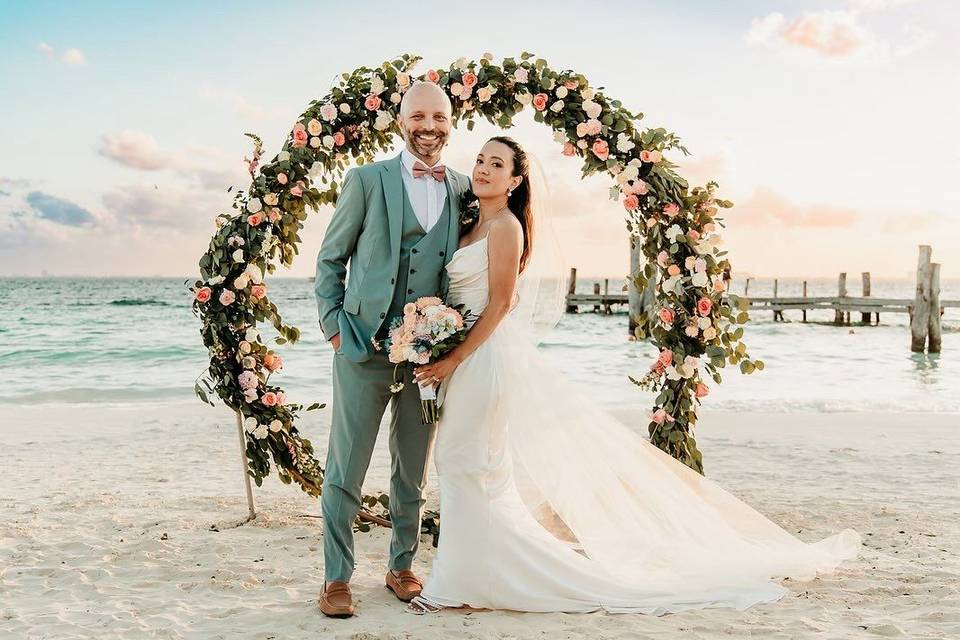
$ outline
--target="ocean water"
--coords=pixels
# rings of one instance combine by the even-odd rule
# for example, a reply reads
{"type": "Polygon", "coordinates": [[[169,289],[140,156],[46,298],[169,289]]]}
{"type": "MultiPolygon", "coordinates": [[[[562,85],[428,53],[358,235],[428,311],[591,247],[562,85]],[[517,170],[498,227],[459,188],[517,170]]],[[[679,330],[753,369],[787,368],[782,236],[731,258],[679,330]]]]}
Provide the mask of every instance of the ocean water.
{"type": "MultiPolygon", "coordinates": [[[[191,295],[182,279],[0,278],[0,292],[9,309],[0,320],[0,364],[6,372],[7,383],[0,387],[0,404],[83,403],[132,403],[178,401],[192,399],[194,381],[206,367],[206,351],[199,337],[199,320],[191,313],[191,295]]],[[[704,404],[712,410],[814,412],[885,411],[960,412],[960,309],[947,309],[941,355],[910,354],[906,314],[884,314],[880,326],[835,327],[828,323],[833,312],[810,312],[808,324],[800,323],[798,311],[788,315],[789,323],[773,323],[768,312],[755,312],[744,337],[753,356],[765,360],[766,370],[746,377],[733,367],[726,370],[723,385],[716,385],[704,404]]],[[[627,375],[641,376],[656,354],[649,342],[628,341],[626,314],[603,315],[582,313],[566,315],[539,348],[565,374],[584,387],[604,405],[649,407],[652,397],[628,382],[627,375]]],[[[330,401],[332,351],[320,333],[312,285],[308,279],[270,279],[271,296],[287,321],[302,329],[301,342],[277,348],[287,364],[277,378],[295,402],[330,401]]],[[[909,281],[874,281],[874,297],[912,297],[913,287],[909,281]]],[[[836,280],[810,281],[809,295],[834,295],[836,280]]],[[[780,281],[780,295],[799,295],[801,281],[780,281]]],[[[752,294],[769,295],[773,281],[751,281],[752,294]]],[[[960,299],[958,282],[945,282],[943,299],[960,299]]],[[[594,280],[580,277],[578,291],[591,292],[594,280]]],[[[619,290],[623,282],[611,280],[610,291],[619,290]]],[[[744,285],[735,281],[733,290],[741,294],[744,285]]],[[[855,282],[849,293],[856,296],[860,284],[855,282]]],[[[273,329],[261,327],[267,337],[273,329]]]]}

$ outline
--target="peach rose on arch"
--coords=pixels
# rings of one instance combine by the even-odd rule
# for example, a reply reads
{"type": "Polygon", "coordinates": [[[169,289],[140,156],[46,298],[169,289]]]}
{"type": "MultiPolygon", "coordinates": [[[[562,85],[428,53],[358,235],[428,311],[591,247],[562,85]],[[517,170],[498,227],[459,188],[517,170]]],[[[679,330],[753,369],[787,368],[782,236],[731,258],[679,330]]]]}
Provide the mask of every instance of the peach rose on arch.
{"type": "Polygon", "coordinates": [[[303,124],[298,122],[294,126],[292,131],[293,143],[293,147],[304,147],[308,144],[309,135],[303,124]]]}
{"type": "Polygon", "coordinates": [[[433,69],[429,69],[425,75],[427,81],[434,83],[438,83],[440,78],[439,73],[433,69]]]}
{"type": "Polygon", "coordinates": [[[543,93],[537,93],[533,98],[532,104],[536,110],[540,111],[544,111],[547,105],[548,98],[547,94],[543,93]]]}
{"type": "Polygon", "coordinates": [[[198,302],[205,303],[209,301],[212,295],[212,288],[204,286],[206,287],[202,287],[195,292],[195,298],[198,302]]]}
{"type": "Polygon", "coordinates": [[[697,303],[697,311],[703,316],[708,316],[712,308],[713,304],[710,298],[704,296],[699,299],[697,303]]]}
{"type": "Polygon", "coordinates": [[[603,161],[607,160],[609,156],[609,147],[607,142],[601,138],[594,141],[591,149],[596,157],[603,161]]]}

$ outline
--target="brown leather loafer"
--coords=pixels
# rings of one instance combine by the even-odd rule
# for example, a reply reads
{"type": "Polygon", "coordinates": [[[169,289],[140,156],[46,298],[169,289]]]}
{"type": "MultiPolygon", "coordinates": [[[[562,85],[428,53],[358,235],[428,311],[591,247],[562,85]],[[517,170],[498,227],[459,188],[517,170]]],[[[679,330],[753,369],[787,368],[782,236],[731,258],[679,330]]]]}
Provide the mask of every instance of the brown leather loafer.
{"type": "Polygon", "coordinates": [[[354,616],[354,607],[352,603],[352,594],[348,583],[343,581],[333,581],[324,585],[324,590],[319,600],[319,608],[326,616],[336,618],[348,618],[354,616]]]}
{"type": "Polygon", "coordinates": [[[395,571],[391,570],[386,573],[385,582],[386,587],[392,591],[398,599],[404,602],[409,602],[414,598],[420,595],[422,588],[422,583],[411,570],[405,570],[395,571]]]}

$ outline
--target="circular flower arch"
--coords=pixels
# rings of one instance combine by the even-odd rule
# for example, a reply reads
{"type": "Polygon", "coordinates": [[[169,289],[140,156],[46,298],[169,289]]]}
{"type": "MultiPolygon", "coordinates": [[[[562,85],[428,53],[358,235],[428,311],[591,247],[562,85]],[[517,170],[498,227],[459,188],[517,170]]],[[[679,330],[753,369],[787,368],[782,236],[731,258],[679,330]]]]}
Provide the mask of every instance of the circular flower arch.
{"type": "MultiPolygon", "coordinates": [[[[363,164],[389,148],[399,131],[396,120],[402,95],[416,79],[439,84],[451,98],[453,123],[472,129],[478,117],[508,129],[519,112],[532,108],[535,120],[551,127],[562,155],[581,159],[583,176],[605,172],[612,180],[610,198],[623,202],[630,241],[640,244],[648,262],[630,277],[641,290],[651,281],[656,284],[656,310],[651,319],[639,318],[638,337],[649,337],[660,355],[633,383],[657,393],[648,426],[651,443],[702,474],[702,456],[692,435],[701,399],[710,392],[705,377],[721,383],[720,370],[729,362],[747,374],[764,367],[762,361],[751,359],[742,340],[747,302],[727,292],[731,265],[720,245],[718,213],[733,204],[716,196],[716,182],[691,188],[667,157],[672,152],[688,153],[677,136],[661,128],[640,129],[642,114],[632,113],[577,72],[552,69],[546,61],[526,52],[496,64],[491,53],[474,62],[461,58],[443,70],[431,69],[416,77],[411,73],[420,56],[404,55],[373,68],[362,67],[344,75],[323,99],[313,101],[292,128],[284,147],[270,162],[260,164],[262,145],[257,135],[249,167],[252,183],[246,191],[235,192],[233,211],[216,215],[217,230],[199,263],[201,277],[192,283],[194,313],[202,320],[201,332],[211,364],[195,384],[196,394],[207,403],[213,391],[242,418],[249,472],[259,486],[274,464],[283,483],[297,482],[310,495],[320,495],[324,475],[311,443],[295,427],[299,413],[324,406],[290,403],[271,375],[282,368],[282,359],[259,334],[257,323],[270,322],[279,334],[274,344],[296,343],[301,331],[284,323],[263,278],[280,264],[289,267],[298,251],[299,235],[310,209],[336,202],[341,181],[351,162],[363,164]]],[[[367,508],[386,504],[387,496],[363,496],[367,508]]]]}

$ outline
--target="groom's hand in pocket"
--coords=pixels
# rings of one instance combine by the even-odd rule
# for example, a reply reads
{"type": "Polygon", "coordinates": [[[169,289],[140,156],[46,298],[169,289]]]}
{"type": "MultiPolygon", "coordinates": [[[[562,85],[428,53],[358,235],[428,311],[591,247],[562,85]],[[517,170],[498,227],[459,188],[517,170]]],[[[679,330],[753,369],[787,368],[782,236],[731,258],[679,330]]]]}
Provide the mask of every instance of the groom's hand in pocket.
{"type": "Polygon", "coordinates": [[[330,342],[332,345],[335,352],[339,352],[340,346],[340,335],[339,333],[330,338],[330,342]]]}

